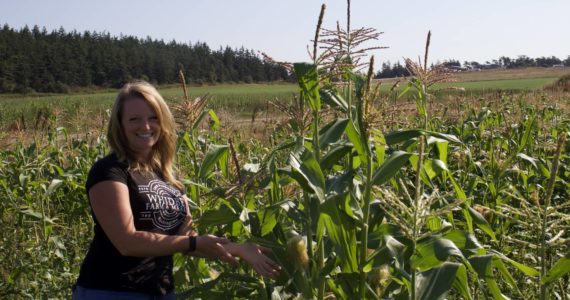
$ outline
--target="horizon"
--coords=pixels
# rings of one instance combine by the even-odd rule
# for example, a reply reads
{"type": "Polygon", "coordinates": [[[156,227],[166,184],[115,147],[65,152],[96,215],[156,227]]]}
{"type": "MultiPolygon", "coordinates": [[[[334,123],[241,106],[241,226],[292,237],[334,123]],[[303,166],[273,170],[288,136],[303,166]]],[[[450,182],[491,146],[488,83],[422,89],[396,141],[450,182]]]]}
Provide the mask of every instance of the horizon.
{"type": "MultiPolygon", "coordinates": [[[[112,38],[122,39],[125,38],[135,38],[141,41],[143,41],[149,38],[153,41],[158,42],[162,42],[166,44],[173,42],[179,45],[195,45],[199,43],[205,43],[201,41],[197,41],[193,43],[174,40],[165,41],[164,39],[156,39],[150,36],[144,37],[129,35],[125,35],[121,33],[117,35],[115,35],[107,31],[100,32],[87,30],[83,31],[79,31],[75,29],[71,30],[61,27],[54,29],[48,30],[45,26],[41,26],[37,24],[31,25],[27,24],[19,28],[15,28],[6,23],[4,24],[0,24],[2,27],[8,25],[13,30],[19,32],[27,27],[30,31],[37,26],[42,32],[45,29],[48,34],[59,31],[62,28],[66,34],[74,32],[74,31],[82,35],[83,35],[87,32],[91,34],[95,34],[108,35],[112,38]]],[[[452,58],[444,61],[446,62],[457,61],[463,65],[465,61],[471,63],[476,62],[482,65],[489,64],[493,64],[502,57],[499,57],[484,61],[469,60],[461,61],[452,58]]],[[[553,57],[551,56],[545,56],[533,57],[523,54],[512,57],[508,57],[515,59],[519,57],[528,57],[532,59],[541,58],[543,57],[548,58],[553,57]]],[[[261,57],[260,52],[256,49],[247,48],[243,46],[229,48],[236,50],[242,48],[249,51],[259,52],[260,53],[255,53],[261,57]]],[[[230,46],[220,46],[216,49],[207,44],[211,51],[220,51],[230,46]]],[[[554,56],[555,57],[563,61],[568,58],[570,58],[570,54],[565,57],[560,57],[554,56]]],[[[393,66],[396,63],[404,64],[404,61],[396,60],[398,61],[390,62],[393,66]]]]}
{"type": "MultiPolygon", "coordinates": [[[[173,41],[182,44],[206,43],[212,50],[228,47],[235,49],[243,48],[266,53],[278,61],[296,62],[309,60],[306,48],[311,45],[321,4],[327,4],[322,28],[331,29],[336,27],[336,19],[344,28],[346,21],[346,1],[313,1],[291,0],[286,2],[254,0],[237,3],[226,0],[212,2],[182,1],[170,1],[165,5],[146,0],[137,2],[136,6],[127,2],[116,3],[106,0],[95,3],[79,3],[69,0],[45,2],[33,0],[7,2],[0,13],[0,22],[18,31],[27,25],[31,29],[36,25],[51,32],[62,27],[66,31],[108,33],[113,37],[132,36],[142,39],[150,37],[154,40],[173,41]]],[[[463,61],[490,62],[503,56],[516,58],[522,55],[532,58],[555,56],[563,61],[570,56],[570,40],[561,38],[570,24],[570,19],[564,16],[564,12],[570,10],[570,1],[551,0],[546,3],[538,3],[528,0],[506,0],[496,3],[490,0],[483,0],[476,3],[465,2],[460,5],[451,0],[443,0],[436,3],[425,3],[419,0],[407,1],[408,9],[396,1],[380,1],[365,0],[351,3],[351,28],[373,28],[382,33],[378,41],[368,42],[366,46],[390,47],[370,52],[375,58],[377,72],[382,63],[402,61],[404,57],[414,60],[423,56],[427,33],[430,29],[432,33],[428,64],[452,60],[463,61]]]]}

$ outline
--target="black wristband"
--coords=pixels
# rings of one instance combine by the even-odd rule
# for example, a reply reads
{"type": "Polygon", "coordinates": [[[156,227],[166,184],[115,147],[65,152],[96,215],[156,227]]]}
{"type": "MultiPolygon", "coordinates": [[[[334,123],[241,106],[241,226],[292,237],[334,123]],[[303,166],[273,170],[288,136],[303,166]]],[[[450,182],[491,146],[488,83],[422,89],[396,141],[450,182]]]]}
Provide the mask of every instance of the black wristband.
{"type": "Polygon", "coordinates": [[[188,242],[189,248],[188,247],[188,252],[192,252],[196,250],[196,237],[194,236],[189,236],[188,242]]]}

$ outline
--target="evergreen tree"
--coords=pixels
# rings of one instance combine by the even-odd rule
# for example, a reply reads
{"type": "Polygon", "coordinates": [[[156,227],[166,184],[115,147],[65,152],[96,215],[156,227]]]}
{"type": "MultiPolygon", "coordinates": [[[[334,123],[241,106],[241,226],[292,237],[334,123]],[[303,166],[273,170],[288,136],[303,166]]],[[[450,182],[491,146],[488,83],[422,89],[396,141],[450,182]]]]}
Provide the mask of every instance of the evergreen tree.
{"type": "Polygon", "coordinates": [[[274,80],[291,80],[290,76],[285,68],[262,61],[253,50],[242,49],[237,50],[227,47],[214,51],[205,43],[201,42],[184,44],[173,41],[166,43],[162,40],[155,40],[149,37],[145,39],[129,36],[114,37],[107,32],[66,32],[62,27],[51,32],[35,25],[31,30],[26,26],[19,30],[15,30],[6,24],[0,30],[0,92],[67,92],[72,87],[99,86],[108,87],[119,87],[125,83],[134,79],[144,79],[156,84],[178,83],[178,69],[183,69],[189,82],[201,83],[205,82],[218,83],[230,81],[237,82],[252,82],[274,80]]]}

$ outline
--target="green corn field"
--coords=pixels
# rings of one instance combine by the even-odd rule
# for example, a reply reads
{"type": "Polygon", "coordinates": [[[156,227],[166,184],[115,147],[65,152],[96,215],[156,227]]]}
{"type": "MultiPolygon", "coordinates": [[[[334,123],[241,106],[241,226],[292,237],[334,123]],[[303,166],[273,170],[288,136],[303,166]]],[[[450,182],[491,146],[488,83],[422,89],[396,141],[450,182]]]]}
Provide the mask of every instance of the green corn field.
{"type": "MultiPolygon", "coordinates": [[[[184,182],[198,231],[224,236],[238,242],[251,241],[272,249],[271,257],[283,267],[278,279],[259,278],[244,262],[239,268],[180,254],[174,255],[177,297],[183,299],[570,299],[570,141],[570,93],[541,88],[552,81],[540,81],[540,88],[518,89],[511,84],[464,91],[450,90],[446,71],[427,65],[427,50],[422,62],[407,61],[412,76],[389,88],[371,80],[373,72],[354,71],[361,62],[372,67],[374,58],[360,62],[354,54],[367,47],[353,41],[370,42],[378,38],[374,30],[352,31],[349,26],[334,37],[341,47],[318,48],[315,42],[312,62],[290,65],[298,84],[236,92],[232,86],[184,95],[178,86],[160,90],[171,103],[180,126],[177,148],[178,171],[184,182]],[[234,115],[246,121],[230,129],[224,121],[234,115]]],[[[113,92],[72,98],[58,108],[46,98],[11,100],[4,99],[0,157],[0,299],[68,299],[91,238],[93,226],[84,184],[91,165],[109,151],[105,137],[105,126],[113,92]]]]}

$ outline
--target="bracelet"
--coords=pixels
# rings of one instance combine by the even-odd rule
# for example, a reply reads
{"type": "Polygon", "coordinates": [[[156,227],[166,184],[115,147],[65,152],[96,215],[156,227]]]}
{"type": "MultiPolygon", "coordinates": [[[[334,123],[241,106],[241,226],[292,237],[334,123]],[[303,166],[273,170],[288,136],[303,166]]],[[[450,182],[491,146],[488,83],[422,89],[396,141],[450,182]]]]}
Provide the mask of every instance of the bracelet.
{"type": "Polygon", "coordinates": [[[189,236],[188,241],[188,246],[189,244],[188,251],[188,252],[192,252],[196,250],[196,237],[194,236],[189,236]]]}

